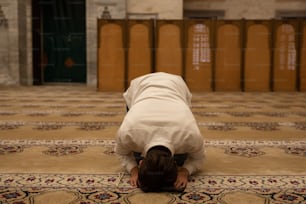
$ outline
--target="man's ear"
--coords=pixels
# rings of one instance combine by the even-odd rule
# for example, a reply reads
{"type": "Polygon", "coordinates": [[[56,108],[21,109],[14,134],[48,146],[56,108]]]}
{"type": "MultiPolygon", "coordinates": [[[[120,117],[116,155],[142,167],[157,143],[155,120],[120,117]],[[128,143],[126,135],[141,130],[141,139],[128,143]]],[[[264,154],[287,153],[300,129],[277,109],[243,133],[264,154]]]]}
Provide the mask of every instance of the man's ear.
{"type": "Polygon", "coordinates": [[[139,166],[143,163],[143,159],[142,158],[139,162],[139,166]]]}

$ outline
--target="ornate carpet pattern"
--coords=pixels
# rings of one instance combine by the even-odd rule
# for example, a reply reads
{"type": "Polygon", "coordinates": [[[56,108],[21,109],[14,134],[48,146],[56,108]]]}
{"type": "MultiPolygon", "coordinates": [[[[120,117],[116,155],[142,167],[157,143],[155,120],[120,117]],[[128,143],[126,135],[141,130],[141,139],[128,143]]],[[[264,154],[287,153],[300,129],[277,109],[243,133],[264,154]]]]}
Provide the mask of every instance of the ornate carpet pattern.
{"type": "Polygon", "coordinates": [[[191,177],[188,185],[183,193],[143,193],[139,189],[131,187],[128,182],[129,175],[121,168],[120,163],[113,150],[115,143],[114,136],[125,114],[125,106],[121,93],[102,93],[84,86],[43,86],[39,87],[0,87],[0,204],[54,204],[133,203],[169,203],[183,204],[194,203],[217,204],[281,204],[292,203],[306,204],[306,93],[295,92],[247,93],[216,92],[212,93],[193,93],[192,110],[197,120],[203,136],[206,153],[206,158],[202,172],[191,177]]]}

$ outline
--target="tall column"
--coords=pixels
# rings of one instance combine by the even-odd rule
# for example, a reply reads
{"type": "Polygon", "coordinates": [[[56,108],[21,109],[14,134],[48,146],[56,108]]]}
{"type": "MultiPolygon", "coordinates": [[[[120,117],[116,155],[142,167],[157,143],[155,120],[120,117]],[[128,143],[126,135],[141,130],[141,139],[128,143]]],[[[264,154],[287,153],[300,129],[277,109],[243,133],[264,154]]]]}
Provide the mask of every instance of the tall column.
{"type": "Polygon", "coordinates": [[[10,81],[9,68],[9,46],[8,41],[9,43],[8,34],[8,22],[3,13],[1,5],[0,6],[0,85],[9,85],[11,80],[10,81]]]}

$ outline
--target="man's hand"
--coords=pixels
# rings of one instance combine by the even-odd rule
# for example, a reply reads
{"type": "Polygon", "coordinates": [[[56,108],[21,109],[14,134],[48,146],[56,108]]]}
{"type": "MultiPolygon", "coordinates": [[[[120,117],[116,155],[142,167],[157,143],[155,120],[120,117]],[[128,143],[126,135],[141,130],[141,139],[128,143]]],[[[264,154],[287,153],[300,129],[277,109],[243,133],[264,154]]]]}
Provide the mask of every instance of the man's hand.
{"type": "Polygon", "coordinates": [[[189,173],[187,169],[182,167],[179,167],[178,169],[178,173],[176,181],[174,184],[174,186],[176,189],[177,190],[184,190],[186,187],[187,186],[189,173]]]}
{"type": "Polygon", "coordinates": [[[131,175],[130,180],[130,184],[135,187],[137,187],[138,177],[138,166],[134,166],[136,167],[132,168],[130,173],[131,175]]]}

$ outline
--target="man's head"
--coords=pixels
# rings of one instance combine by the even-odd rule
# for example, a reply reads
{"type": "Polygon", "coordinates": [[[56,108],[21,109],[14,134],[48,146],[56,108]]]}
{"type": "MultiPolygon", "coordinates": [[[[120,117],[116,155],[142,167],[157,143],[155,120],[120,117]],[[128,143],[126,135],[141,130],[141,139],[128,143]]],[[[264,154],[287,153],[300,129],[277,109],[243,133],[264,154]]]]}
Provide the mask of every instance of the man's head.
{"type": "Polygon", "coordinates": [[[177,177],[177,166],[175,161],[171,154],[170,150],[163,146],[155,146],[150,149],[147,153],[145,157],[140,164],[138,177],[139,185],[142,190],[146,192],[156,192],[165,190],[169,188],[173,187],[175,181],[177,177]]]}

